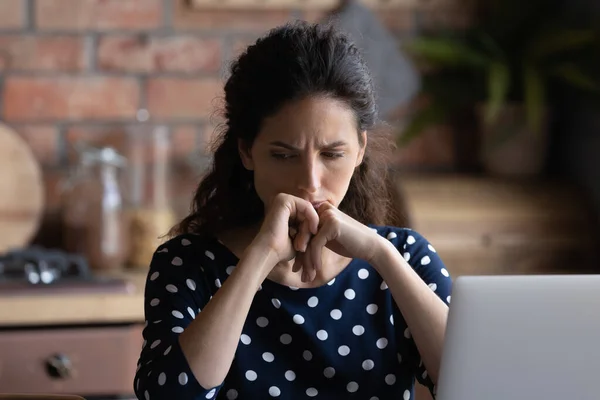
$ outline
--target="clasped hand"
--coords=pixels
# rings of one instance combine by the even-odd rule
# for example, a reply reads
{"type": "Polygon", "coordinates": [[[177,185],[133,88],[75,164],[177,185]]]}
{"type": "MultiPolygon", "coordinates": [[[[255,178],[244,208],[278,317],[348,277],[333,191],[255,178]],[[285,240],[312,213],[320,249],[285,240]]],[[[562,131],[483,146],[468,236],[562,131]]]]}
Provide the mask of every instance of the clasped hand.
{"type": "Polygon", "coordinates": [[[324,247],[344,257],[362,259],[370,263],[377,250],[377,244],[380,237],[370,228],[350,217],[328,202],[321,203],[316,210],[309,201],[287,194],[278,194],[269,205],[266,216],[260,231],[259,235],[270,248],[277,254],[278,262],[286,262],[294,259],[293,271],[297,272],[302,269],[302,282],[311,281],[316,277],[316,271],[322,268],[322,258],[324,247]]]}

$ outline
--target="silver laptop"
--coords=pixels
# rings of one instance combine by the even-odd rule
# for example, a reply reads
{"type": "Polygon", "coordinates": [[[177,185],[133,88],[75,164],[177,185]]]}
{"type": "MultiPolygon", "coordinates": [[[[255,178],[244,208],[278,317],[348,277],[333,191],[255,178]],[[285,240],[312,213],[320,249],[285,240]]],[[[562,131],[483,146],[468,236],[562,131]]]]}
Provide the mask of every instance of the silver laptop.
{"type": "Polygon", "coordinates": [[[552,275],[548,276],[460,276],[454,283],[437,392],[437,400],[600,400],[600,275],[552,275]]]}

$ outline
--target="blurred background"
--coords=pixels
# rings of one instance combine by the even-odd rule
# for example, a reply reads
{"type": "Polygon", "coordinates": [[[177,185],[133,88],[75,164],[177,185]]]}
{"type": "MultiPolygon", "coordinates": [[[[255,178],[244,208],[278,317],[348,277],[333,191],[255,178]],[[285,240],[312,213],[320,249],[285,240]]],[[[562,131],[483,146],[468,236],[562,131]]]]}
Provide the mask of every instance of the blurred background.
{"type": "MultiPolygon", "coordinates": [[[[469,274],[599,273],[600,269],[600,3],[590,0],[484,0],[231,0],[220,4],[207,0],[0,0],[0,392],[74,393],[93,398],[131,397],[134,371],[142,340],[144,279],[152,253],[172,225],[187,212],[195,187],[210,162],[209,142],[222,121],[217,111],[229,63],[249,44],[272,27],[297,19],[337,23],[352,34],[372,67],[380,95],[380,109],[398,146],[389,164],[399,217],[395,224],[415,228],[432,242],[454,276],[469,274]]],[[[418,399],[429,398],[419,389],[418,399]]]]}

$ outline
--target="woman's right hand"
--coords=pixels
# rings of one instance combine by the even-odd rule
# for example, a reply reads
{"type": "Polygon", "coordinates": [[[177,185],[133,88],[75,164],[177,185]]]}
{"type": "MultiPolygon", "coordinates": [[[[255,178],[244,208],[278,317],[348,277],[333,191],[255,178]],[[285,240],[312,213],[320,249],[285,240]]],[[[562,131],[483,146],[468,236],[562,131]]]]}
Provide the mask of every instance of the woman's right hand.
{"type": "Polygon", "coordinates": [[[309,242],[312,236],[316,234],[318,229],[319,218],[317,212],[311,203],[303,199],[287,194],[281,193],[274,197],[272,201],[267,208],[266,215],[260,230],[255,240],[266,246],[276,254],[277,262],[286,262],[295,258],[297,253],[306,251],[309,242]]]}

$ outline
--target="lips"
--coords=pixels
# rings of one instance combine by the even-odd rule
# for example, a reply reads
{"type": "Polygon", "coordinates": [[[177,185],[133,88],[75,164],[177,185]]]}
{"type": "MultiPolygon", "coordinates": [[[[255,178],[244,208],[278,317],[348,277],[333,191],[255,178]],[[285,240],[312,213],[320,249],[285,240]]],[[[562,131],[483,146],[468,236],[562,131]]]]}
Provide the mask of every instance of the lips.
{"type": "Polygon", "coordinates": [[[315,209],[318,209],[321,204],[325,203],[325,201],[320,201],[316,202],[311,202],[311,203],[315,209]]]}

